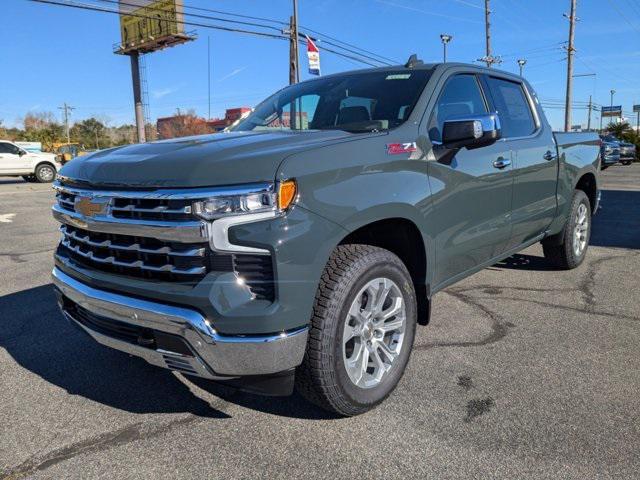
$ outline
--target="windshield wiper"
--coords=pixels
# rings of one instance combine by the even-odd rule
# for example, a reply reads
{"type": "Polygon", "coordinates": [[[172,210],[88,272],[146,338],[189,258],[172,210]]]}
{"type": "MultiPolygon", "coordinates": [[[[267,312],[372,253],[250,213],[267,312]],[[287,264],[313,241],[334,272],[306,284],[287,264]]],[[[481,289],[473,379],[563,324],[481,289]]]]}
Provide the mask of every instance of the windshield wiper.
{"type": "Polygon", "coordinates": [[[341,124],[332,126],[322,127],[318,129],[323,130],[341,130],[346,131],[352,133],[372,133],[387,130],[386,128],[383,128],[381,121],[367,121],[365,122],[356,122],[341,124]]]}

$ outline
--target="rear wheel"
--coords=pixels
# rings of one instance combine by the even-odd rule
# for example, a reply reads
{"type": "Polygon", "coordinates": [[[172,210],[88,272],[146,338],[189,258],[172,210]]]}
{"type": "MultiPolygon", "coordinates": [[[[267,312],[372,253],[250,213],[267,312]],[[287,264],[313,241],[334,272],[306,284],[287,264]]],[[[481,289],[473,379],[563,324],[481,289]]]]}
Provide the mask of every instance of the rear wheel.
{"type": "Polygon", "coordinates": [[[589,199],[583,190],[575,190],[572,201],[571,208],[568,220],[559,242],[557,239],[552,239],[542,242],[544,255],[547,260],[555,266],[565,269],[572,269],[577,267],[583,262],[588,248],[591,231],[591,209],[589,199]]]}
{"type": "Polygon", "coordinates": [[[632,161],[630,160],[624,160],[626,161],[622,161],[621,163],[626,166],[631,165],[632,161]]]}
{"type": "Polygon", "coordinates": [[[48,164],[41,164],[36,167],[35,176],[36,180],[40,183],[49,183],[53,181],[55,177],[56,173],[55,169],[52,165],[48,164]]]}
{"type": "Polygon", "coordinates": [[[304,397],[323,408],[339,415],[350,416],[366,412],[380,403],[393,391],[403,374],[411,352],[416,328],[416,297],[411,277],[401,260],[391,252],[377,247],[362,245],[341,245],[333,252],[322,276],[316,297],[306,353],[303,362],[296,374],[296,388],[304,397]]]}

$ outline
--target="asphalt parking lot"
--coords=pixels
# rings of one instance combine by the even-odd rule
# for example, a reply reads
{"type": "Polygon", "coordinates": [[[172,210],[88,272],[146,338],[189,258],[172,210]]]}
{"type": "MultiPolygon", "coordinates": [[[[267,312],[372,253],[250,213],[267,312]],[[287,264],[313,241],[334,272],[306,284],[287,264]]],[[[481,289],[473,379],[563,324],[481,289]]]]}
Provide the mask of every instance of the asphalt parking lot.
{"type": "Polygon", "coordinates": [[[410,365],[395,394],[380,407],[364,416],[347,419],[334,419],[298,398],[268,398],[239,393],[173,374],[93,343],[66,323],[57,310],[49,276],[52,266],[52,251],[60,235],[48,209],[54,199],[50,186],[0,178],[0,478],[350,478],[638,478],[640,433],[640,163],[629,167],[615,166],[605,171],[602,209],[594,221],[592,244],[585,264],[575,271],[550,271],[537,245],[436,295],[431,324],[420,328],[410,365]]]}

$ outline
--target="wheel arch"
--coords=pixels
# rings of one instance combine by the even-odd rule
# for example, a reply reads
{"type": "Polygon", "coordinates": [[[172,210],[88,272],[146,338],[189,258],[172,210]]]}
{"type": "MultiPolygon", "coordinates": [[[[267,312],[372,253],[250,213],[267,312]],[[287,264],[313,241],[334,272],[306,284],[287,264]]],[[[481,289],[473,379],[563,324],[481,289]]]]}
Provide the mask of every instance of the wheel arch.
{"type": "Polygon", "coordinates": [[[399,257],[406,267],[411,276],[416,294],[417,303],[418,323],[425,326],[428,322],[430,315],[430,291],[427,279],[427,251],[424,239],[417,225],[411,220],[401,217],[393,217],[374,221],[360,226],[348,234],[340,241],[339,245],[346,244],[365,244],[379,247],[390,251],[399,257]]]}
{"type": "Polygon", "coordinates": [[[573,189],[584,191],[587,196],[589,200],[592,212],[595,212],[597,203],[597,180],[595,175],[591,172],[584,173],[579,179],[573,189]]]}

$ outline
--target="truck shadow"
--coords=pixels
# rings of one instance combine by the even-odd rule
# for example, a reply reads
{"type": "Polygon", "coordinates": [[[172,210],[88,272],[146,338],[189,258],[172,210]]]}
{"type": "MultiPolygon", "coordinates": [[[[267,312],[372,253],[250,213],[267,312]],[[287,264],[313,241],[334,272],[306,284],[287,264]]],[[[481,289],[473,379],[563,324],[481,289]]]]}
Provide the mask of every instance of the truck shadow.
{"type": "Polygon", "coordinates": [[[0,185],[22,184],[24,184],[28,183],[21,178],[7,177],[0,177],[0,185]]]}
{"type": "MultiPolygon", "coordinates": [[[[593,217],[593,221],[590,245],[600,247],[635,249],[640,249],[640,191],[603,190],[599,213],[593,217]]],[[[496,264],[492,268],[543,271],[552,271],[556,269],[548,264],[543,257],[524,254],[516,254],[496,264]]]]}
{"type": "Polygon", "coordinates": [[[196,416],[223,419],[231,416],[215,408],[209,403],[192,392],[189,387],[191,383],[226,401],[273,414],[301,418],[329,418],[328,414],[296,397],[262,397],[243,393],[200,379],[187,379],[186,384],[169,371],[149,365],[143,360],[99,345],[82,332],[73,326],[59,313],[52,285],[48,284],[0,297],[0,348],[4,348],[17,364],[73,395],[78,395],[114,408],[133,413],[190,413],[196,416]]]}

